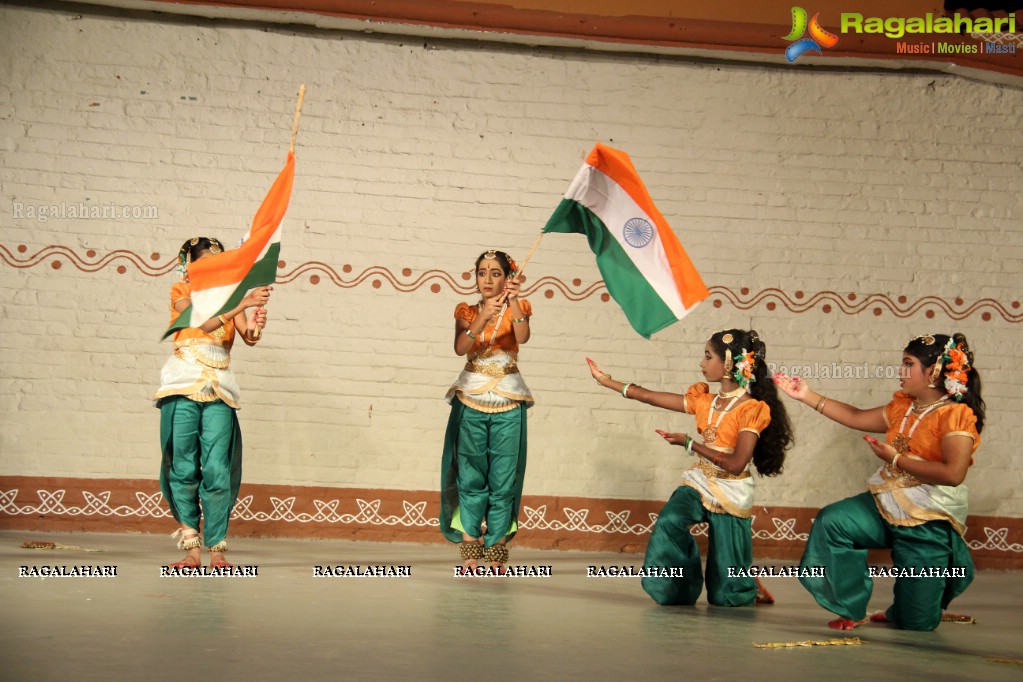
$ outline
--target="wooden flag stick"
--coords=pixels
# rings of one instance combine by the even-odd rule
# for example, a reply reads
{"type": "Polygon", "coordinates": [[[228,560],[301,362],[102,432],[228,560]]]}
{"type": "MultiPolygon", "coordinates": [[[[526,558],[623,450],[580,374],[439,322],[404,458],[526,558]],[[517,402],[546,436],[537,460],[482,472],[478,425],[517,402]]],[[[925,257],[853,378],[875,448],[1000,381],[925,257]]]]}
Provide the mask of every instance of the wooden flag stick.
{"type": "Polygon", "coordinates": [[[306,88],[304,83],[299,87],[298,99],[294,116],[289,152],[294,152],[296,139],[297,137],[302,106],[303,104],[306,88]]]}
{"type": "MultiPolygon", "coordinates": [[[[512,274],[512,277],[517,277],[521,275],[526,265],[529,261],[537,248],[545,232],[541,231],[530,250],[522,262],[512,274]]],[[[502,302],[501,316],[503,317],[507,305],[507,300],[506,298],[503,304],[502,302]]]]}
{"type": "MultiPolygon", "coordinates": [[[[300,85],[293,123],[290,141],[289,153],[294,153],[299,126],[300,117],[306,89],[305,83],[300,85]]],[[[261,328],[255,327],[252,331],[252,338],[256,340],[261,339],[261,328]]]]}
{"type": "Polygon", "coordinates": [[[533,255],[539,245],[544,233],[541,231],[530,250],[521,264],[519,264],[514,276],[520,276],[526,265],[533,255]]]}

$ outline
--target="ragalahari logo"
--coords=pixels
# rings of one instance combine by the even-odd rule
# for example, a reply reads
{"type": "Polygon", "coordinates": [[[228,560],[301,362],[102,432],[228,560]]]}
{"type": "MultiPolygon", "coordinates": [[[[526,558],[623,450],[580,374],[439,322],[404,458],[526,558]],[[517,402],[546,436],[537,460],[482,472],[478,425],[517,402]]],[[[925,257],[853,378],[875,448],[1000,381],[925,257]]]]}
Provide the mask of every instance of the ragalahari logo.
{"type": "Polygon", "coordinates": [[[812,50],[822,55],[821,47],[830,48],[836,45],[839,40],[838,36],[822,28],[819,22],[819,13],[815,14],[808,22],[807,13],[802,7],[792,6],[792,29],[789,35],[785,36],[784,40],[795,41],[785,49],[785,54],[788,62],[791,63],[807,52],[812,50]],[[808,29],[810,37],[802,38],[808,29]]]}

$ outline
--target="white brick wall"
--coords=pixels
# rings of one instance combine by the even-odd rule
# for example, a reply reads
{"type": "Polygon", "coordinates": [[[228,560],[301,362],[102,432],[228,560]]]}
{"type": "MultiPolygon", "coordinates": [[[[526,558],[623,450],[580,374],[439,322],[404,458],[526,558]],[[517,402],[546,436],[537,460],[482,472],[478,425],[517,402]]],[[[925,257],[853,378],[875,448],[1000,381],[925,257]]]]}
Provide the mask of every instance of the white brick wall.
{"type": "MultiPolygon", "coordinates": [[[[184,238],[208,233],[235,244],[284,159],[297,85],[307,83],[293,202],[285,227],[284,271],[318,260],[349,279],[378,266],[409,282],[431,269],[459,278],[482,249],[499,246],[522,258],[595,139],[627,150],[709,285],[756,294],[771,287],[804,300],[820,291],[921,299],[994,299],[1018,318],[1023,254],[1023,91],[946,76],[743,66],[649,57],[477,45],[178,19],[164,23],[3,6],[0,10],[0,244],[20,263],[49,245],[62,245],[90,264],[121,248],[139,254],[150,269],[169,261],[184,238]],[[14,217],[14,203],[156,205],[157,220],[32,220],[14,217]]],[[[1023,481],[1012,444],[1021,441],[1017,323],[975,313],[956,323],[934,304],[935,317],[863,313],[773,310],[710,304],[648,342],[634,334],[617,308],[594,295],[577,302],[536,293],[532,341],[522,350],[522,369],[538,400],[530,415],[529,494],[666,499],[685,461],[652,432],[656,428],[690,429],[692,420],[624,401],[594,387],[582,359],[589,354],[610,371],[651,387],[684,388],[697,379],[700,350],[711,331],[754,322],[775,362],[897,363],[902,344],[917,333],[963,331],[976,345],[990,418],[970,481],[973,514],[1023,516],[1023,481]]],[[[337,287],[320,270],[277,288],[264,344],[237,350],[234,366],[243,389],[246,477],[249,482],[421,489],[435,488],[447,407],[440,398],[462,363],[450,350],[456,294],[446,285],[401,293],[390,284],[337,287]]],[[[167,320],[167,296],[175,274],[154,278],[126,259],[83,273],[68,256],[51,255],[29,268],[0,261],[0,475],[155,478],[159,413],[147,403],[170,345],[156,342],[167,320]]],[[[876,462],[855,434],[790,403],[799,441],[783,476],[761,482],[761,504],[813,507],[858,491],[876,462]]],[[[581,236],[548,235],[526,272],[530,282],[554,276],[579,291],[600,277],[581,236]]],[[[866,406],[886,402],[895,381],[827,379],[812,383],[833,397],[866,406]]]]}

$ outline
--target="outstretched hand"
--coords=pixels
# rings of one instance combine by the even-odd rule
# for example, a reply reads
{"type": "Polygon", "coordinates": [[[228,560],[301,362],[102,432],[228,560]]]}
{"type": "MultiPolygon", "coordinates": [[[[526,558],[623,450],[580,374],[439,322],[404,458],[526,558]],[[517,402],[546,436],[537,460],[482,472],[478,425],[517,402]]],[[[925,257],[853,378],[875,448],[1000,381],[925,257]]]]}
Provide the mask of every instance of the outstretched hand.
{"type": "Polygon", "coordinates": [[[595,362],[591,359],[587,357],[586,361],[593,377],[598,383],[603,376],[607,376],[607,374],[598,368],[595,362]]]}
{"type": "Polygon", "coordinates": [[[689,436],[685,433],[669,433],[662,430],[656,430],[654,431],[672,445],[684,445],[689,436]]]}
{"type": "Polygon", "coordinates": [[[777,372],[772,377],[774,383],[780,390],[794,399],[802,401],[811,392],[809,387],[799,376],[791,377],[781,372],[777,372]]]}
{"type": "Polygon", "coordinates": [[[863,438],[877,457],[886,463],[890,463],[897,453],[894,447],[869,435],[864,435],[863,438]]]}

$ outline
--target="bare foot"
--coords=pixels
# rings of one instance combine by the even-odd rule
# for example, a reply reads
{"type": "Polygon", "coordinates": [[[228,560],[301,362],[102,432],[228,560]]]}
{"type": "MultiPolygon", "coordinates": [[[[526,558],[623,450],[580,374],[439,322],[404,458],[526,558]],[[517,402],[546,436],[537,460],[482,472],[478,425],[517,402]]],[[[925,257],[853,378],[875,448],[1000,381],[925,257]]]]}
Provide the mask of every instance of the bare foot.
{"type": "Polygon", "coordinates": [[[850,631],[859,626],[867,622],[867,619],[856,621],[840,617],[828,623],[829,628],[839,630],[850,631]]]}
{"type": "Polygon", "coordinates": [[[201,556],[198,548],[196,548],[187,550],[184,559],[169,565],[170,568],[185,568],[194,569],[201,568],[201,556]]]}
{"type": "Polygon", "coordinates": [[[757,591],[755,601],[755,605],[770,605],[776,603],[770,592],[766,589],[758,578],[755,578],[757,586],[757,591]]]}
{"type": "Polygon", "coordinates": [[[879,623],[886,624],[890,622],[887,618],[885,611],[879,611],[874,613],[869,616],[869,621],[872,623],[879,623]]]}
{"type": "Polygon", "coordinates": [[[210,557],[210,568],[230,568],[234,565],[228,562],[227,562],[222,552],[211,552],[210,557]]]}

